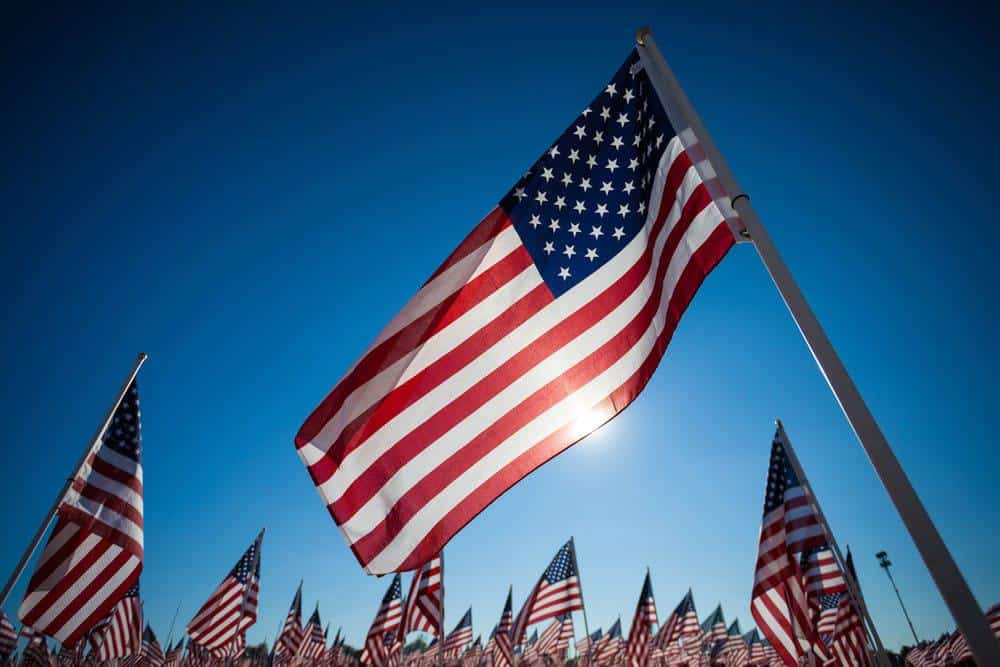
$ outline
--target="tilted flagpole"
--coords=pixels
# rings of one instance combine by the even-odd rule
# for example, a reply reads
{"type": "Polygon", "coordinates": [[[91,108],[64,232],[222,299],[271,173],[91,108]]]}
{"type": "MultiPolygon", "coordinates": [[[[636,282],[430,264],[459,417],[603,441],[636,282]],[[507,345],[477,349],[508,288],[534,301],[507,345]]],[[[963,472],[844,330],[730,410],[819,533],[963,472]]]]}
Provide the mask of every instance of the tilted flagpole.
{"type": "Polygon", "coordinates": [[[84,451],[72,472],[57,495],[55,500],[8,580],[0,594],[0,608],[5,604],[11,591],[16,584],[55,517],[66,493],[90,455],[94,451],[104,434],[129,387],[134,380],[139,370],[148,357],[145,353],[140,353],[131,371],[125,380],[115,399],[87,447],[84,451]]]}
{"type": "Polygon", "coordinates": [[[573,557],[574,565],[577,572],[578,582],[578,586],[580,593],[582,611],[585,627],[585,632],[588,638],[588,642],[590,636],[585,603],[582,591],[582,577],[580,571],[575,545],[575,540],[573,536],[570,537],[570,546],[573,557]]]}
{"type": "Polygon", "coordinates": [[[748,197],[741,188],[657,46],[648,27],[637,32],[638,53],[653,85],[672,121],[679,125],[678,130],[690,128],[696,136],[730,199],[730,204],[746,228],[745,236],[753,243],[847,419],[866,452],[873,466],[923,559],[955,621],[965,637],[978,664],[1000,665],[1000,647],[967,583],[865,402],[753,208],[748,197]]]}
{"type": "Polygon", "coordinates": [[[821,526],[830,545],[838,566],[843,574],[850,596],[862,614],[877,651],[878,662],[885,667],[891,667],[879,635],[862,596],[859,587],[852,574],[847,570],[843,556],[831,527],[827,521],[814,491],[780,420],[776,420],[776,425],[789,460],[817,515],[821,526]]]}

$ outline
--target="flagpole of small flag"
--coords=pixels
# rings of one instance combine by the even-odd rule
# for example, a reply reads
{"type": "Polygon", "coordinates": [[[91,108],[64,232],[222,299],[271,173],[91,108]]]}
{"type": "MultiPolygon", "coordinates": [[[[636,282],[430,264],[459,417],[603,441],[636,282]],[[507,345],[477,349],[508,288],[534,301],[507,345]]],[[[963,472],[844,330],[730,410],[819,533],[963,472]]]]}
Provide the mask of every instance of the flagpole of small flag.
{"type": "Polygon", "coordinates": [[[586,636],[590,636],[585,603],[582,591],[582,578],[577,557],[577,553],[575,547],[575,540],[572,535],[570,538],[570,547],[573,557],[574,565],[577,573],[578,585],[580,593],[581,604],[586,636]]]}
{"type": "Polygon", "coordinates": [[[178,615],[181,602],[179,601],[174,614],[168,631],[167,648],[169,650],[172,639],[172,636],[175,625],[175,622],[178,615]]]}
{"type": "Polygon", "coordinates": [[[780,419],[775,421],[784,449],[800,483],[806,491],[816,513],[827,540],[831,547],[837,564],[841,571],[848,588],[849,595],[866,620],[867,628],[877,650],[878,662],[885,667],[891,667],[879,634],[873,621],[868,612],[867,606],[862,595],[860,587],[847,568],[838,543],[818,501],[818,497],[814,492],[780,419]]]}
{"type": "Polygon", "coordinates": [[[962,574],[868,407],[753,208],[749,197],[741,188],[657,46],[650,29],[641,27],[636,37],[640,60],[677,131],[691,128],[730,199],[728,203],[745,227],[741,235],[753,244],[834,395],[866,453],[923,559],[955,621],[966,638],[978,664],[1000,665],[1000,645],[994,637],[983,613],[962,574]]]}
{"type": "Polygon", "coordinates": [[[58,512],[60,506],[66,493],[84,465],[101,440],[115,413],[142,365],[149,357],[144,353],[140,353],[132,369],[126,378],[121,388],[103,420],[81,456],[72,472],[57,495],[55,500],[5,585],[0,596],[0,608],[5,604],[11,591],[19,579],[58,512]]]}

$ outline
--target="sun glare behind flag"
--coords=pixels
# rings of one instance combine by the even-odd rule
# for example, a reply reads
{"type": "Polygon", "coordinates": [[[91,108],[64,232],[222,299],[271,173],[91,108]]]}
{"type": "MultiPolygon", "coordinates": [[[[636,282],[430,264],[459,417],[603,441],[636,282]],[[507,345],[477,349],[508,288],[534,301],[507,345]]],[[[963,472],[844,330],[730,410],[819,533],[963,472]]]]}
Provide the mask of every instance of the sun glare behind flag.
{"type": "Polygon", "coordinates": [[[657,97],[634,49],[606,86],[445,261],[306,420],[296,436],[296,448],[326,506],[363,568],[375,574],[414,569],[440,552],[447,541],[484,508],[523,477],[623,410],[643,390],[663,355],[679,321],[703,280],[735,242],[734,235],[657,97]]]}

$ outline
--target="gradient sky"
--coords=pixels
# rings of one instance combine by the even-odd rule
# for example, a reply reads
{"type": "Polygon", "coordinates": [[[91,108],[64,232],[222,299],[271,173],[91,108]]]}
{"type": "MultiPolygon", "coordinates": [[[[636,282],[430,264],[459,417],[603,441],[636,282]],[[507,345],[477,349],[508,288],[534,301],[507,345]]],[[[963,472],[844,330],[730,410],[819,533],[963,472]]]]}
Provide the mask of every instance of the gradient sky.
{"type": "MultiPolygon", "coordinates": [[[[828,8],[714,3],[583,3],[401,8],[230,6],[75,8],[5,16],[2,25],[2,289],[3,536],[0,571],[12,568],[140,349],[151,356],[139,379],[144,422],[146,560],[142,583],[146,614],[163,640],[178,604],[177,634],[263,526],[268,527],[263,549],[260,619],[249,640],[273,639],[301,576],[307,614],[318,599],[322,616],[359,646],[388,580],[364,576],[324,508],[291,444],[298,426],[387,321],[613,73],[631,48],[636,27],[648,24],[827,329],[983,606],[1000,600],[997,427],[997,234],[991,231],[997,153],[994,34],[998,19],[952,3],[939,14],[844,3],[828,8]]],[[[575,534],[591,630],[631,616],[647,565],[663,618],[691,586],[702,618],[718,603],[749,628],[749,601],[773,419],[782,417],[839,541],[852,547],[872,614],[888,647],[908,641],[905,620],[873,553],[886,549],[918,634],[928,639],[955,625],[753,249],[735,247],[697,295],[648,389],[621,417],[527,478],[486,510],[446,547],[448,629],[471,603],[476,633],[490,632],[511,583],[518,605],[560,544],[575,534]]],[[[23,580],[4,609],[12,616],[23,593],[23,580]]]]}

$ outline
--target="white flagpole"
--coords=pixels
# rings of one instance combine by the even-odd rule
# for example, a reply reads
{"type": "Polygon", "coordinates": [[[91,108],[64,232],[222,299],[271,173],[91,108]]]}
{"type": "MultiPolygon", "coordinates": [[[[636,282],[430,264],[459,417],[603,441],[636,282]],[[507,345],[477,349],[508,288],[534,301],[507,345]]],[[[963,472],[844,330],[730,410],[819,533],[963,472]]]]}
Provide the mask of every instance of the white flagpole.
{"type": "Polygon", "coordinates": [[[753,243],[847,419],[862,445],[924,561],[956,623],[966,638],[978,664],[1000,665],[1000,645],[994,637],[984,615],[963,576],[858,390],[754,210],[748,197],[741,188],[657,46],[648,28],[642,28],[637,35],[638,51],[652,83],[678,131],[690,128],[698,140],[746,229],[745,236],[753,243]]]}
{"type": "Polygon", "coordinates": [[[114,414],[141,367],[148,357],[145,353],[140,353],[131,371],[125,380],[114,401],[87,447],[84,451],[72,472],[57,495],[55,501],[43,520],[35,534],[0,594],[0,607],[4,606],[12,589],[20,577],[55,517],[66,493],[86,461],[100,441],[114,414]]]}
{"type": "Polygon", "coordinates": [[[851,597],[866,621],[876,649],[879,663],[885,667],[891,667],[887,657],[880,637],[868,611],[859,587],[850,572],[847,570],[843,556],[831,527],[827,521],[814,491],[780,420],[776,420],[776,425],[790,462],[795,471],[800,483],[807,493],[809,499],[815,510],[838,565],[843,575],[851,597]]]}

